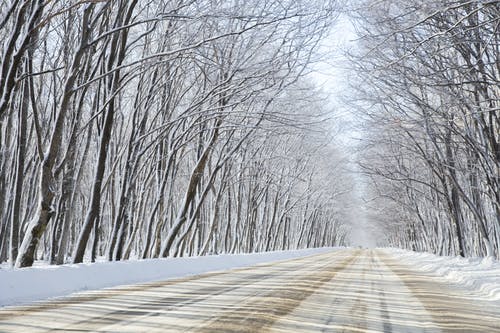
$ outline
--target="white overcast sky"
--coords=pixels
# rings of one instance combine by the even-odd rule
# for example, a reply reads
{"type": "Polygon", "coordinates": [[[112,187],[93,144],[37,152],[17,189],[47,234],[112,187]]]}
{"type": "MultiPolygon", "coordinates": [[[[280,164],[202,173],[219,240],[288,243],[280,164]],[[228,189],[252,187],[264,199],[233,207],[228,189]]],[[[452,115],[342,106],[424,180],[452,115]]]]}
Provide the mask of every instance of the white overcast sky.
{"type": "Polygon", "coordinates": [[[310,74],[312,79],[329,97],[329,103],[335,118],[343,128],[339,133],[337,141],[349,160],[347,167],[352,171],[355,182],[353,205],[356,209],[351,209],[349,223],[352,227],[351,236],[351,245],[359,245],[372,248],[376,245],[375,226],[366,219],[365,194],[365,183],[362,176],[356,173],[356,154],[359,138],[363,138],[363,132],[359,128],[355,118],[343,101],[349,94],[349,82],[352,74],[346,57],[345,52],[356,47],[357,36],[354,28],[347,17],[340,16],[335,26],[320,48],[320,53],[326,55],[323,60],[315,64],[313,72],[310,74]]]}

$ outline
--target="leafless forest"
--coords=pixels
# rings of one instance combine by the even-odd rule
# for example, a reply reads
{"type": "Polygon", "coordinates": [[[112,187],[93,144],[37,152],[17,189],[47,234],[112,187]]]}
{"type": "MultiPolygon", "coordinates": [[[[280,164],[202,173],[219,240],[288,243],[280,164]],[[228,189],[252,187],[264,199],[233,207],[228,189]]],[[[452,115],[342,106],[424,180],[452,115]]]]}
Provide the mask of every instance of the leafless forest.
{"type": "Polygon", "coordinates": [[[349,231],[346,208],[353,203],[348,194],[360,179],[366,179],[368,219],[383,230],[379,244],[465,256],[500,255],[500,1],[361,0],[345,3],[334,0],[146,0],[7,0],[0,2],[0,261],[20,267],[30,266],[38,259],[54,264],[88,262],[104,256],[107,260],[265,251],[347,244],[349,231]],[[331,29],[340,14],[350,16],[358,34],[357,47],[350,52],[353,86],[345,104],[355,115],[363,134],[358,153],[361,176],[355,176],[338,166],[342,157],[331,138],[335,121],[323,97],[307,74],[319,55],[318,48],[325,38],[332,38],[331,29]]]}
{"type": "Polygon", "coordinates": [[[353,102],[365,118],[366,140],[361,165],[370,178],[375,218],[381,220],[391,245],[443,254],[470,256],[500,255],[500,1],[398,1],[378,1],[374,4],[368,1],[357,8],[356,23],[361,36],[359,53],[353,55],[360,84],[355,85],[357,98],[353,102]]]}
{"type": "Polygon", "coordinates": [[[341,225],[336,202],[341,192],[332,166],[333,150],[328,135],[327,116],[317,92],[303,77],[313,59],[315,48],[327,32],[338,12],[334,1],[235,1],[153,0],[79,1],[7,0],[0,3],[0,117],[0,219],[0,259],[24,268],[40,258],[54,264],[93,260],[102,255],[108,260],[260,251],[343,244],[347,230],[341,225]]]}

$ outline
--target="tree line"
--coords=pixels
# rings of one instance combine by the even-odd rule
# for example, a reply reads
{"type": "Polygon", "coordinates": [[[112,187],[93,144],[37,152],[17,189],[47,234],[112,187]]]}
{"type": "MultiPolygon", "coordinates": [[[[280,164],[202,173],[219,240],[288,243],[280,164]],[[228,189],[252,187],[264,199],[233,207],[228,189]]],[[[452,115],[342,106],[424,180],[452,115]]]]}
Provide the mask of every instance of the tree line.
{"type": "Polygon", "coordinates": [[[391,245],[449,255],[472,256],[500,256],[500,12],[500,1],[401,1],[384,0],[375,3],[360,1],[352,15],[360,37],[359,48],[352,56],[353,64],[359,75],[354,106],[363,114],[366,128],[365,154],[360,164],[371,181],[371,195],[377,208],[374,212],[386,231],[387,241],[391,245]]]}
{"type": "Polygon", "coordinates": [[[75,263],[104,257],[108,260],[263,251],[344,244],[348,229],[341,223],[338,206],[345,192],[330,167],[336,155],[328,135],[328,112],[322,104],[318,94],[305,77],[318,45],[328,31],[338,12],[336,1],[311,1],[125,0],[67,0],[59,1],[7,0],[0,5],[0,262],[9,261],[17,267],[31,266],[38,258],[52,264],[75,263]]]}

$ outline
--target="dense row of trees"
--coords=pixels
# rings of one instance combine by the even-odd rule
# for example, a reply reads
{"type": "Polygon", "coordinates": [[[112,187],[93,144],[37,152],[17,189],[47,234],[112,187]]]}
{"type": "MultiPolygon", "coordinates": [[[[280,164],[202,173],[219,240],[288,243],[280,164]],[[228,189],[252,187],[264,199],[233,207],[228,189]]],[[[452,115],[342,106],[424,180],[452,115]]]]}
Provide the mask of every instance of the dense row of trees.
{"type": "Polygon", "coordinates": [[[359,96],[357,106],[366,117],[367,138],[366,153],[361,164],[372,181],[372,195],[377,197],[373,202],[379,211],[390,244],[417,250],[426,250],[441,254],[456,254],[464,256],[487,255],[500,256],[500,1],[415,1],[385,0],[374,3],[370,1],[359,3],[355,21],[360,37],[360,53],[355,57],[356,69],[364,83],[355,85],[359,96]]]}
{"type": "Polygon", "coordinates": [[[303,79],[316,47],[335,18],[336,1],[269,1],[167,0],[57,1],[7,0],[0,5],[0,261],[9,260],[19,267],[31,266],[37,258],[56,264],[105,256],[109,260],[221,253],[247,252],[343,244],[346,233],[336,208],[343,189],[332,175],[330,156],[335,156],[323,131],[326,117],[315,92],[303,79]]]}

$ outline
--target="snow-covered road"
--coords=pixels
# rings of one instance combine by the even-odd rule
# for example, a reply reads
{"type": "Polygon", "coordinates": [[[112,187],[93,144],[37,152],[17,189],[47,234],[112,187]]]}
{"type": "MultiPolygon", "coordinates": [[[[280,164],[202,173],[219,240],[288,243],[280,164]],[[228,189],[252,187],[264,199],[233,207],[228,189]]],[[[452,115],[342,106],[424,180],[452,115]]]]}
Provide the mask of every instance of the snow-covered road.
{"type": "Polygon", "coordinates": [[[429,273],[409,266],[389,251],[375,250],[346,249],[333,252],[268,264],[171,280],[84,293],[55,301],[22,307],[13,307],[0,310],[0,332],[44,332],[53,330],[79,332],[307,332],[500,332],[500,301],[472,290],[465,290],[429,273]]]}

